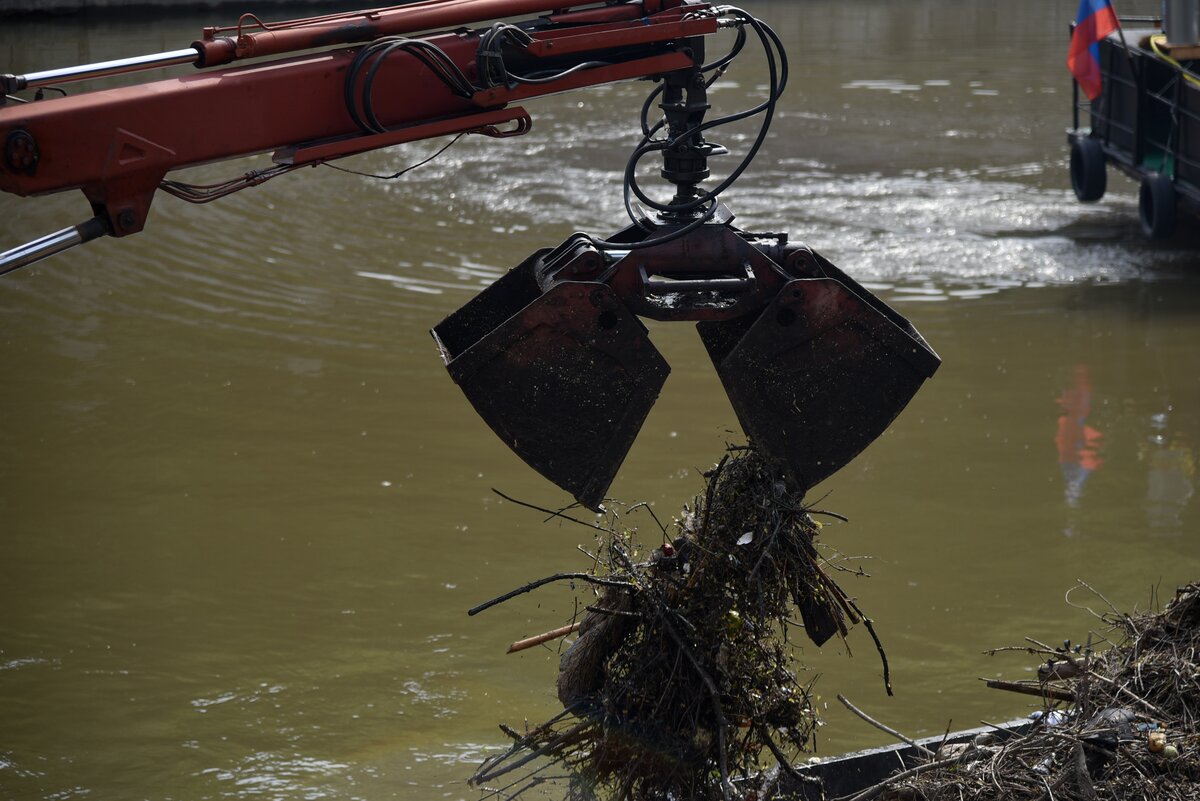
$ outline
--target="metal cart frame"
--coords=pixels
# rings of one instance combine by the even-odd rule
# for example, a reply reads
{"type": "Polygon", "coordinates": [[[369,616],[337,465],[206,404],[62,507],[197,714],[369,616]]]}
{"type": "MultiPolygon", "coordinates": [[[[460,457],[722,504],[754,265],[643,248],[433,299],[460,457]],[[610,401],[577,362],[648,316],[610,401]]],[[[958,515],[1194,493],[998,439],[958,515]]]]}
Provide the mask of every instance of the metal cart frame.
{"type": "MultiPolygon", "coordinates": [[[[1139,183],[1139,214],[1144,232],[1151,238],[1166,238],[1175,232],[1180,211],[1192,218],[1200,214],[1200,87],[1184,78],[1193,62],[1168,63],[1143,44],[1160,29],[1128,29],[1111,34],[1099,43],[1103,93],[1093,102],[1081,97],[1079,86],[1073,81],[1073,117],[1066,137],[1071,148],[1071,179],[1077,198],[1085,202],[1098,200],[1105,192],[1104,166],[1111,164],[1139,183]],[[1081,119],[1088,121],[1088,127],[1081,127],[1081,119]]],[[[1123,18],[1121,22],[1148,23],[1158,20],[1143,18],[1123,18]]]]}

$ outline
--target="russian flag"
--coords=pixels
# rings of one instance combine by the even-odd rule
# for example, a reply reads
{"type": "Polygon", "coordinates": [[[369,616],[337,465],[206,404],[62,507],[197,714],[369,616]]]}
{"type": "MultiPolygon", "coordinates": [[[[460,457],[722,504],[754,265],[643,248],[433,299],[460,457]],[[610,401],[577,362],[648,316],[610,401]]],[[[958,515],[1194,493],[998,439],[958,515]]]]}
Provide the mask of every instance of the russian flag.
{"type": "Polygon", "coordinates": [[[1093,100],[1101,94],[1101,70],[1099,62],[1099,42],[1120,26],[1111,0],[1081,0],[1067,58],[1067,66],[1089,99],[1093,100]]]}

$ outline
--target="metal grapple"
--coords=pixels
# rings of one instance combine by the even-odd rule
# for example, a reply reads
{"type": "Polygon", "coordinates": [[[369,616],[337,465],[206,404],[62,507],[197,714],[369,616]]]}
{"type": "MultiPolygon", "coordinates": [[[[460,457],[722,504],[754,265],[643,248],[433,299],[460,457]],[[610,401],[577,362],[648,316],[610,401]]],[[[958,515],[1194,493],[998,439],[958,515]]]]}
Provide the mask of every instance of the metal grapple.
{"type": "MultiPolygon", "coordinates": [[[[679,237],[642,249],[600,249],[578,234],[554,248],[539,250],[432,330],[451,374],[481,417],[527,463],[589,508],[597,509],[667,378],[669,368],[639,318],[694,321],[744,430],[754,445],[781,464],[801,489],[807,489],[842,467],[884,431],[941,361],[907,320],[817,253],[783,234],[745,232],[732,225],[732,215],[722,207],[709,221],[679,237]]],[[[635,245],[669,233],[673,224],[661,219],[650,225],[631,225],[607,241],[635,245]]]]}

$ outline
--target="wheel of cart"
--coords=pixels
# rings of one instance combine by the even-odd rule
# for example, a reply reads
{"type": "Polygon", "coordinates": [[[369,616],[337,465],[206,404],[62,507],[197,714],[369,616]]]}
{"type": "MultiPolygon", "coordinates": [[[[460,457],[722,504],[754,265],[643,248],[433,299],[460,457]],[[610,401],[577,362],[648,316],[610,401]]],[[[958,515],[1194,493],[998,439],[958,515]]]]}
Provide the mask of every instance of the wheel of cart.
{"type": "Polygon", "coordinates": [[[1093,202],[1102,198],[1106,190],[1106,159],[1103,148],[1100,142],[1090,137],[1078,137],[1071,146],[1070,159],[1070,175],[1072,187],[1077,198],[1082,202],[1093,202]]]}
{"type": "Polygon", "coordinates": [[[1099,40],[1100,93],[1089,100],[1076,81],[1073,85],[1073,115],[1067,138],[1070,148],[1070,180],[1077,199],[1085,203],[1099,200],[1107,190],[1106,174],[1110,166],[1137,182],[1140,227],[1147,238],[1159,240],[1173,236],[1177,230],[1196,231],[1200,205],[1200,43],[1190,44],[1190,38],[1169,43],[1158,18],[1126,17],[1121,28],[1099,40]]]}
{"type": "Polygon", "coordinates": [[[1170,177],[1161,173],[1152,173],[1145,176],[1140,183],[1139,196],[1139,215],[1142,229],[1146,236],[1153,239],[1169,238],[1174,233],[1177,221],[1175,189],[1170,177]]]}

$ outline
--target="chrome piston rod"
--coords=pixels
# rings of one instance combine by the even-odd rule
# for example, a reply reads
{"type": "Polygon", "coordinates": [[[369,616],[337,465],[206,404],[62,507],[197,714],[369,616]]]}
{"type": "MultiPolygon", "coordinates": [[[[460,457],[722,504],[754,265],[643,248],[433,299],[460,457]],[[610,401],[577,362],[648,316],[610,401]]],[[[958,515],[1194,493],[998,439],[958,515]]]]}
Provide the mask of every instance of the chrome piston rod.
{"type": "Polygon", "coordinates": [[[70,67],[47,70],[20,75],[10,74],[0,75],[0,83],[4,92],[8,93],[64,83],[117,75],[144,70],[184,64],[196,64],[201,58],[199,51],[192,47],[182,49],[70,67]]]}
{"type": "Polygon", "coordinates": [[[0,253],[0,276],[83,243],[107,234],[108,230],[106,224],[99,218],[93,218],[80,224],[63,229],[7,251],[0,253]]]}

